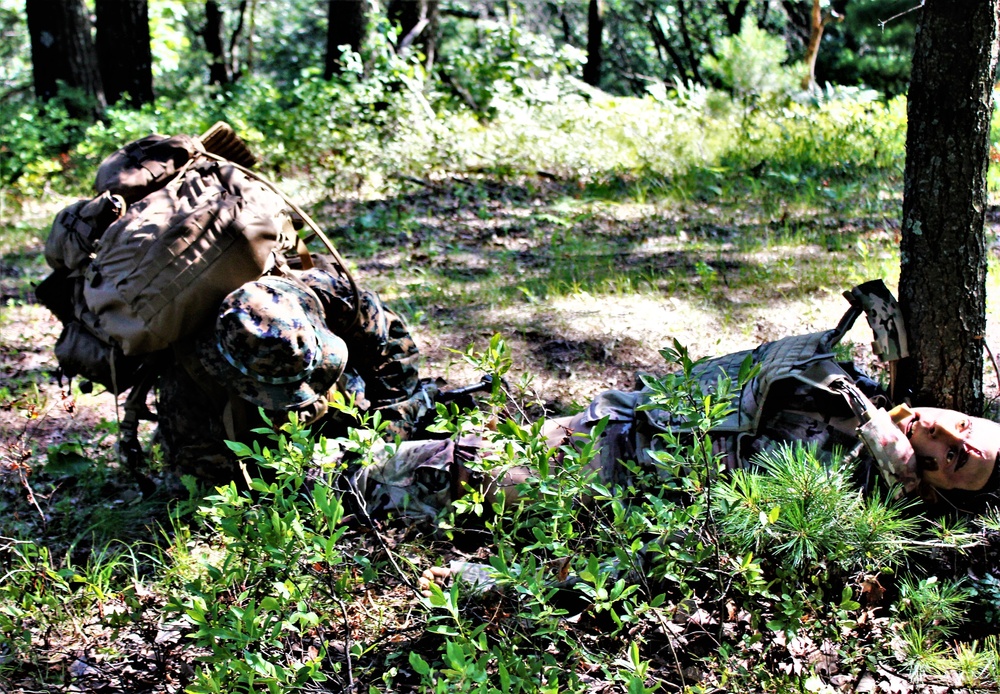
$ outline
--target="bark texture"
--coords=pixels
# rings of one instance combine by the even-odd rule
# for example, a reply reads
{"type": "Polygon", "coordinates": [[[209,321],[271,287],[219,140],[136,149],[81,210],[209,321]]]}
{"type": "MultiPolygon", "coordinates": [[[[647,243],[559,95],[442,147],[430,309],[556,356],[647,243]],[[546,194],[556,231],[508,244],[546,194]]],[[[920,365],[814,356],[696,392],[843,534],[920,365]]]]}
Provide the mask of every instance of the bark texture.
{"type": "Polygon", "coordinates": [[[108,103],[115,103],[127,97],[131,105],[136,106],[153,101],[152,60],[148,16],[148,6],[146,0],[96,0],[96,44],[101,76],[108,103]]]}
{"type": "Polygon", "coordinates": [[[329,0],[327,40],[324,75],[326,80],[342,72],[341,46],[347,45],[355,52],[360,52],[365,42],[368,22],[368,0],[329,0]]]}
{"type": "Polygon", "coordinates": [[[37,99],[48,102],[59,94],[59,82],[77,91],[79,98],[67,99],[66,104],[72,116],[97,119],[104,110],[105,101],[92,34],[92,26],[83,0],[27,0],[25,6],[30,39],[34,86],[37,99]]]}
{"type": "Polygon", "coordinates": [[[935,405],[977,414],[983,410],[983,339],[985,332],[985,286],[987,262],[984,223],[992,93],[997,66],[998,0],[927,0],[921,12],[916,37],[908,105],[908,125],[901,246],[900,298],[909,333],[912,357],[900,365],[898,385],[919,405],[935,405]]]}

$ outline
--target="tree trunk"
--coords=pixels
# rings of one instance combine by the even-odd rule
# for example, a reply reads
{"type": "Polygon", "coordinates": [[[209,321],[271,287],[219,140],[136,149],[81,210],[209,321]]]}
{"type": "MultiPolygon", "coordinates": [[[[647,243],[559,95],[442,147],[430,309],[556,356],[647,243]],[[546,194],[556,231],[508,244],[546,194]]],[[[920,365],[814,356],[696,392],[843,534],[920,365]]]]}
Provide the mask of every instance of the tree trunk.
{"type": "Polygon", "coordinates": [[[812,0],[812,7],[810,17],[809,38],[807,43],[805,59],[807,69],[801,83],[802,90],[810,89],[815,86],[815,70],[821,41],[826,25],[833,21],[841,21],[843,17],[832,10],[826,13],[822,11],[820,0],[812,0]]]}
{"type": "Polygon", "coordinates": [[[206,49],[210,55],[209,74],[209,84],[226,85],[232,82],[225,53],[223,35],[223,15],[218,3],[213,0],[205,0],[205,24],[202,34],[206,49]]]}
{"type": "Polygon", "coordinates": [[[340,46],[348,45],[355,52],[360,52],[365,42],[368,20],[368,0],[329,0],[328,11],[328,23],[324,78],[328,80],[342,71],[340,46]]]}
{"type": "MultiPolygon", "coordinates": [[[[732,36],[738,35],[742,28],[743,20],[749,5],[749,0],[740,0],[734,4],[727,0],[717,0],[716,5],[717,9],[725,18],[728,33],[732,36]]],[[[764,3],[765,12],[768,3],[764,3]]]]}
{"type": "Polygon", "coordinates": [[[699,68],[700,58],[694,49],[687,20],[688,12],[683,0],[677,0],[677,6],[679,17],[679,28],[688,57],[688,64],[690,65],[691,75],[695,82],[703,85],[704,82],[700,74],[699,68]]]}
{"type": "Polygon", "coordinates": [[[37,99],[48,102],[58,95],[60,82],[77,91],[83,98],[66,98],[65,104],[72,116],[91,120],[100,117],[106,105],[92,34],[91,23],[83,0],[61,0],[57,2],[42,0],[27,0],[25,6],[31,45],[34,87],[37,99]]]}
{"type": "Polygon", "coordinates": [[[239,81],[243,74],[239,59],[239,44],[244,25],[246,19],[248,0],[241,0],[236,11],[236,25],[232,33],[229,43],[229,72],[233,82],[239,81]]]}
{"type": "Polygon", "coordinates": [[[132,106],[138,106],[153,101],[152,60],[148,16],[147,0],[96,0],[96,46],[102,81],[108,102],[115,103],[125,97],[132,106]]]}
{"type": "Polygon", "coordinates": [[[662,52],[666,53],[680,78],[684,80],[692,80],[699,84],[704,84],[701,80],[700,75],[690,69],[681,56],[671,44],[659,22],[654,9],[649,12],[648,25],[653,42],[664,66],[669,69],[669,65],[662,57],[662,52]]]}
{"type": "Polygon", "coordinates": [[[562,34],[562,42],[571,45],[575,44],[573,32],[566,13],[566,9],[564,4],[559,3],[549,0],[548,5],[551,12],[558,18],[562,34]]]}
{"type": "Polygon", "coordinates": [[[589,0],[588,19],[587,61],[584,67],[583,74],[584,81],[588,84],[595,86],[599,86],[602,57],[603,33],[605,7],[604,0],[589,0]]]}
{"type": "Polygon", "coordinates": [[[898,384],[916,405],[936,405],[979,415],[983,408],[983,344],[985,325],[986,246],[984,228],[990,123],[998,50],[998,3],[994,0],[927,0],[922,10],[915,41],[908,106],[908,124],[901,247],[900,298],[910,340],[911,357],[900,364],[898,384]]]}
{"type": "Polygon", "coordinates": [[[391,23],[400,25],[400,32],[397,41],[397,53],[404,54],[412,44],[419,45],[425,56],[425,66],[429,69],[433,64],[436,45],[438,18],[438,0],[390,0],[387,9],[387,15],[391,23]]]}

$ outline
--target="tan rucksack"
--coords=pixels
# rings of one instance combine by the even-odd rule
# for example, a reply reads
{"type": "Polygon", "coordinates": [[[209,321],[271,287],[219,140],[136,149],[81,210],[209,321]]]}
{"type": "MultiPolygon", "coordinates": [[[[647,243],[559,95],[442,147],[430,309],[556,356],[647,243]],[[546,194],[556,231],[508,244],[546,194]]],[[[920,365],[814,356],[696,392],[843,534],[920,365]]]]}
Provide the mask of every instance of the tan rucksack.
{"type": "Polygon", "coordinates": [[[305,228],[322,241],[356,291],[354,280],[329,240],[305,213],[281,194],[273,184],[247,168],[254,158],[228,126],[219,122],[202,137],[152,135],[129,144],[106,158],[97,171],[97,198],[79,201],[57,214],[44,254],[55,272],[37,288],[38,298],[66,324],[57,347],[57,357],[67,376],[79,374],[119,392],[127,388],[132,369],[127,358],[158,352],[193,333],[218,307],[222,299],[234,289],[285,263],[286,256],[299,256],[308,267],[308,252],[296,229],[305,228]]]}

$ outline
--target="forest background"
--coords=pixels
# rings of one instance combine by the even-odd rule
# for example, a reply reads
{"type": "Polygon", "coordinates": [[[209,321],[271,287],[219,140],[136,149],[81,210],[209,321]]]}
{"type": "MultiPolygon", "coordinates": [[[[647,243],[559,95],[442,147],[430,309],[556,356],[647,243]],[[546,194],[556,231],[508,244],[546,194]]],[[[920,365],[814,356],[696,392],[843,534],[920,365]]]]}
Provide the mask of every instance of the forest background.
{"type": "MultiPolygon", "coordinates": [[[[0,500],[0,686],[9,691],[192,691],[400,689],[451,691],[822,691],[997,690],[1000,586],[995,547],[1000,518],[920,517],[904,503],[856,497],[843,473],[826,471],[801,449],[773,462],[772,480],[721,480],[702,438],[672,449],[687,471],[657,493],[603,489],[580,472],[586,453],[526,491],[540,503],[476,523],[476,502],[428,528],[342,524],[344,509],[319,486],[303,493],[304,462],[323,444],[290,426],[268,460],[280,480],[249,496],[187,484],[183,493],[141,497],[115,459],[116,413],[112,396],[56,381],[52,350],[59,324],[34,301],[33,286],[48,273],[41,250],[54,211],[89,190],[102,157],[148,132],[199,134],[218,119],[230,122],[261,158],[261,166],[326,227],[361,279],[406,316],[425,355],[424,372],[461,386],[486,373],[505,377],[510,387],[487,396],[480,412],[444,412],[443,429],[481,428],[499,414],[514,418],[495,433],[503,462],[546,459],[531,420],[572,411],[603,387],[632,387],[637,370],[661,373],[685,365],[685,350],[660,355],[675,340],[695,357],[752,347],[761,341],[833,326],[846,306],[839,292],[869,278],[897,282],[909,67],[918,12],[907,2],[390,2],[384,8],[365,2],[17,2],[0,1],[0,280],[3,290],[2,487],[0,500]],[[459,560],[491,565],[495,589],[477,592],[459,581],[423,596],[415,585],[421,570],[459,560]],[[30,14],[54,36],[92,44],[93,59],[32,53],[30,14]]],[[[727,403],[694,399],[671,403],[709,429],[727,403]]],[[[862,331],[844,353],[874,368],[862,331]]]]}

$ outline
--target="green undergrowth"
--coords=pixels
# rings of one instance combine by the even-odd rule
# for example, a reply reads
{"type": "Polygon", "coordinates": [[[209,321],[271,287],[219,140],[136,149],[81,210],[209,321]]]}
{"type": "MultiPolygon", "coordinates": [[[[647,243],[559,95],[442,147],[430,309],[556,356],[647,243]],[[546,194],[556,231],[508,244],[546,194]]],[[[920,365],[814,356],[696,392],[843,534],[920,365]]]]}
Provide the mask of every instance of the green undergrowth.
{"type": "MultiPolygon", "coordinates": [[[[684,385],[692,364],[681,349],[669,355],[681,374],[663,385],[662,404],[698,423],[693,439],[664,441],[654,470],[634,469],[628,481],[611,487],[588,473],[593,441],[566,450],[558,467],[536,424],[517,414],[523,392],[495,391],[476,412],[442,411],[442,432],[482,432],[494,453],[483,463],[493,468],[529,463],[541,473],[521,490],[528,503],[496,510],[473,492],[434,525],[391,522],[368,527],[344,491],[333,447],[347,447],[364,460],[379,422],[364,422],[349,441],[319,441],[294,423],[281,428],[269,450],[239,450],[268,473],[247,491],[168,481],[151,455],[161,492],[145,499],[114,457],[117,423],[102,418],[44,438],[45,412],[83,401],[77,385],[59,403],[38,384],[52,377],[40,356],[55,340],[9,331],[21,311],[34,310],[32,287],[45,273],[42,247],[52,215],[62,200],[88,193],[98,161],[125,142],[153,131],[198,133],[218,119],[228,119],[262,157],[262,167],[306,203],[368,285],[421,329],[483,334],[512,327],[497,311],[542,308],[561,297],[678,299],[696,301],[735,326],[755,308],[897,275],[905,105],[850,90],[749,108],[708,90],[682,89],[640,99],[609,97],[566,83],[532,82],[528,96],[492,95],[488,118],[459,109],[422,83],[411,65],[393,65],[392,79],[329,83],[306,79],[283,90],[250,78],[229,92],[168,95],[137,113],[113,110],[85,133],[56,110],[0,112],[11,128],[0,145],[0,273],[4,359],[16,366],[0,388],[0,406],[25,422],[19,433],[5,431],[0,486],[0,683],[28,691],[66,687],[204,692],[357,690],[416,691],[854,691],[863,682],[887,691],[908,682],[990,692],[999,676],[1000,580],[995,574],[1000,517],[933,522],[884,497],[860,498],[842,469],[796,447],[761,462],[770,474],[723,476],[705,433],[729,408],[726,397],[704,398],[684,385]],[[496,588],[478,592],[460,581],[419,593],[421,570],[456,559],[487,565],[496,588]]],[[[513,365],[509,349],[496,337],[483,352],[459,356],[480,371],[502,377],[513,365]]]]}
{"type": "Polygon", "coordinates": [[[25,103],[4,104],[2,114],[12,125],[5,133],[0,181],[8,207],[52,191],[75,193],[88,189],[97,164],[116,147],[151,132],[199,134],[216,120],[228,120],[259,155],[269,174],[305,177],[316,189],[373,196],[392,194],[412,178],[430,182],[455,173],[512,177],[535,174],[584,183],[594,193],[624,185],[637,194],[695,200],[743,190],[777,200],[779,196],[812,199],[829,194],[820,189],[872,175],[898,177],[902,170],[906,104],[900,99],[884,102],[871,91],[840,89],[797,102],[788,96],[747,108],[718,92],[692,86],[643,98],[614,97],[586,89],[566,78],[523,81],[521,93],[493,93],[488,119],[452,104],[413,64],[391,61],[383,73],[361,76],[349,71],[340,82],[308,78],[282,89],[262,79],[248,79],[223,92],[194,88],[167,94],[138,111],[112,107],[98,124],[85,127],[52,105],[46,111],[25,103]]]}
{"type": "MultiPolygon", "coordinates": [[[[521,503],[492,507],[475,488],[432,523],[368,522],[347,483],[338,449],[350,450],[354,461],[372,460],[379,420],[362,421],[348,439],[319,440],[292,421],[278,429],[269,448],[234,446],[234,450],[265,473],[242,492],[234,485],[201,491],[191,482],[173,498],[129,501],[132,522],[74,529],[57,518],[71,520],[113,485],[126,486],[115,466],[99,465],[99,475],[75,469],[50,451],[51,465],[31,485],[46,506],[38,518],[25,498],[4,497],[7,522],[0,544],[0,680],[19,685],[142,688],[166,681],[189,692],[361,690],[467,692],[591,691],[602,686],[625,691],[850,692],[859,680],[930,687],[944,682],[973,691],[991,691],[1000,673],[1000,584],[994,572],[1000,517],[930,521],[888,495],[859,496],[840,461],[819,461],[811,449],[789,446],[759,461],[766,473],[725,475],[706,433],[730,410],[730,395],[740,385],[722,383],[714,396],[701,393],[689,375],[696,363],[680,347],[663,352],[678,371],[651,384],[655,404],[687,417],[693,435],[659,440],[651,469],[632,465],[619,483],[603,483],[589,466],[600,431],[550,450],[537,423],[521,418],[512,393],[497,387],[474,411],[439,406],[439,429],[444,433],[479,432],[488,453],[472,464],[491,474],[527,463],[538,473],[519,488],[521,503]],[[487,589],[458,580],[417,590],[421,570],[456,559],[478,564],[491,581],[487,589]]],[[[482,353],[470,349],[462,357],[498,378],[511,367],[511,353],[498,335],[482,353]]]]}
{"type": "Polygon", "coordinates": [[[639,295],[693,299],[723,313],[728,322],[739,322],[741,312],[772,302],[896,273],[895,241],[905,140],[905,102],[880,100],[871,91],[844,89],[744,103],[719,92],[694,86],[655,90],[644,98],[608,96],[561,77],[522,80],[518,91],[490,93],[488,115],[473,114],[448,98],[412,64],[384,54],[372,74],[349,72],[340,82],[304,79],[281,89],[263,79],[247,79],[225,91],[191,89],[168,93],[139,111],[110,108],[104,121],[84,129],[55,107],[43,112],[22,104],[4,118],[13,124],[0,166],[0,209],[5,210],[2,250],[12,265],[20,251],[38,252],[57,202],[88,193],[99,161],[124,143],[151,132],[201,132],[217,119],[228,120],[260,156],[262,168],[311,211],[367,281],[417,323],[447,306],[458,329],[504,330],[487,315],[505,307],[543,303],[559,297],[639,295]],[[54,151],[52,142],[73,141],[67,152],[54,151]],[[38,201],[51,201],[48,214],[39,214],[38,201]]]}

